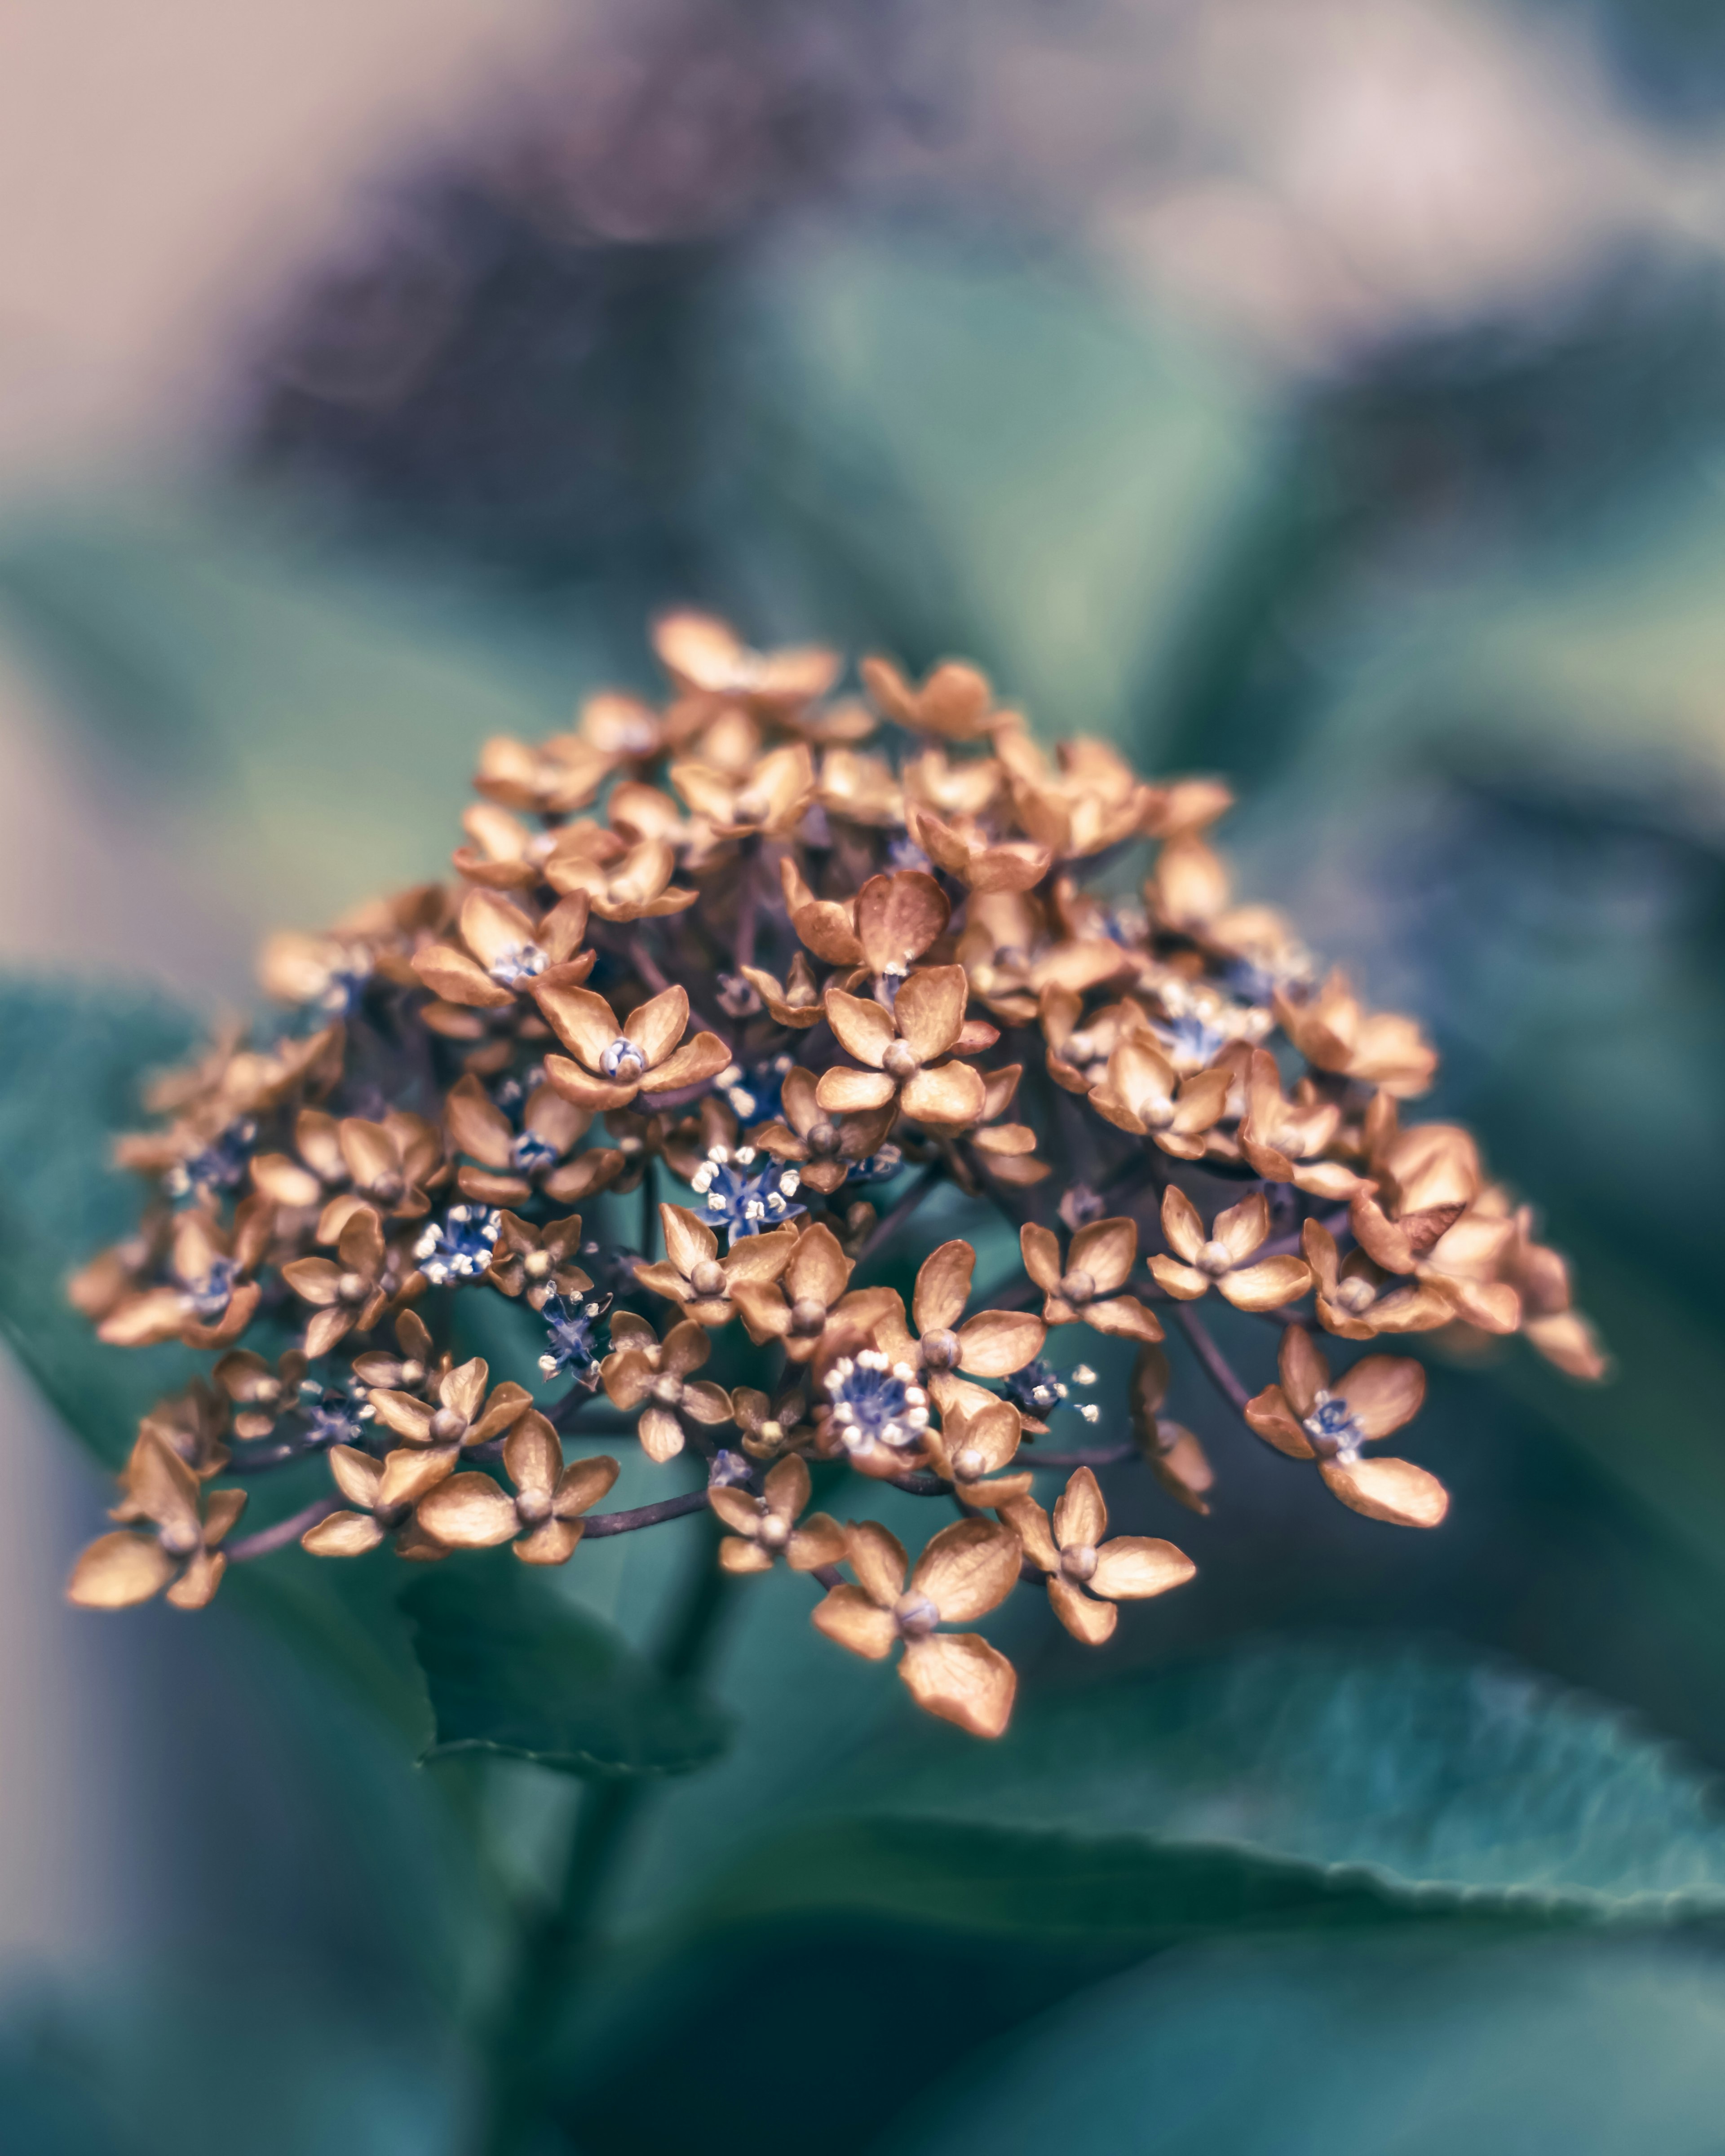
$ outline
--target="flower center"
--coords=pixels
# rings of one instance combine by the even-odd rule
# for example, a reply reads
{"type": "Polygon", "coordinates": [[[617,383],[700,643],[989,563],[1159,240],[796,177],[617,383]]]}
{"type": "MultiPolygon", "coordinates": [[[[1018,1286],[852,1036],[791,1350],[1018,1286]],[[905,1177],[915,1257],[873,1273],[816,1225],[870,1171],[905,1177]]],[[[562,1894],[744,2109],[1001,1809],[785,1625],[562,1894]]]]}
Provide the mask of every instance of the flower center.
{"type": "Polygon", "coordinates": [[[1345,1312],[1358,1317],[1373,1306],[1378,1298],[1377,1290],[1368,1280],[1357,1275],[1340,1279],[1333,1299],[1345,1312]]]}
{"type": "Polygon", "coordinates": [[[824,1157],[837,1153],[841,1142],[840,1132],[831,1122],[822,1121],[814,1124],[807,1134],[806,1143],[811,1153],[824,1157]]]}
{"type": "Polygon", "coordinates": [[[764,1546],[773,1548],[782,1548],[788,1543],[791,1531],[790,1522],[778,1514],[767,1511],[761,1520],[757,1532],[757,1538],[764,1546]]]}
{"type": "Polygon", "coordinates": [[[812,1337],[819,1335],[824,1328],[828,1315],[827,1306],[815,1297],[799,1297],[793,1305],[791,1313],[791,1329],[798,1337],[812,1337]]]}
{"type": "Polygon", "coordinates": [[[1081,1584],[1089,1582],[1096,1570],[1097,1553],[1093,1545],[1078,1544],[1064,1548],[1060,1553],[1060,1570],[1067,1578],[1081,1584]]]}
{"type": "Polygon", "coordinates": [[[896,1040],[888,1045],[883,1056],[882,1067],[887,1075],[897,1081],[903,1082],[913,1076],[920,1067],[919,1059],[909,1043],[901,1040],[896,1040]]]}
{"type": "Polygon", "coordinates": [[[1093,1276],[1086,1270],[1079,1269],[1066,1273],[1060,1283],[1060,1292],[1062,1298],[1070,1303],[1079,1305],[1089,1302],[1096,1296],[1096,1287],[1093,1276]]]}
{"type": "Polygon", "coordinates": [[[369,1292],[369,1284],[364,1276],[357,1272],[347,1271],[340,1276],[336,1287],[337,1297],[347,1305],[358,1305],[365,1301],[369,1292]]]}
{"type": "Polygon", "coordinates": [[[807,1209],[793,1200],[800,1186],[800,1171],[761,1157],[752,1147],[730,1147],[721,1145],[713,1147],[691,1179],[692,1187],[705,1197],[707,1214],[726,1226],[731,1242],[764,1231],[807,1209]]]}
{"type": "Polygon", "coordinates": [[[1349,1462],[1356,1459],[1365,1435],[1343,1397],[1321,1389],[1316,1395],[1312,1412],[1305,1419],[1301,1425],[1319,1457],[1349,1462]]]}
{"type": "Polygon", "coordinates": [[[1230,1270],[1234,1262],[1232,1255],[1225,1245],[1217,1240],[1209,1240],[1203,1245],[1194,1260],[1195,1268],[1214,1278],[1219,1278],[1230,1270]]]}
{"type": "Polygon", "coordinates": [[[638,1080],[648,1068],[647,1058],[639,1046],[625,1037],[619,1036],[602,1051],[599,1060],[601,1074],[606,1077],[625,1083],[638,1080]]]}
{"type": "Polygon", "coordinates": [[[926,1637],[935,1630],[939,1624],[939,1611],[929,1598],[912,1589],[901,1595],[894,1605],[893,1614],[901,1635],[910,1638],[926,1637]]]}
{"type": "Polygon", "coordinates": [[[883,1351],[868,1348],[854,1358],[839,1358],[826,1377],[825,1386],[832,1403],[832,1418],[848,1450],[865,1450],[876,1442],[897,1450],[915,1445],[928,1422],[927,1397],[908,1363],[891,1363],[883,1351]]]}
{"type": "Polygon", "coordinates": [[[726,1276],[721,1266],[713,1259],[705,1259],[697,1263],[690,1276],[691,1285],[696,1296],[703,1300],[723,1296],[726,1286],[726,1276]]]}
{"type": "Polygon", "coordinates": [[[516,1499],[517,1515],[525,1525],[537,1526],[551,1517],[552,1503],[550,1494],[542,1490],[518,1491],[516,1499]]]}
{"type": "Polygon", "coordinates": [[[478,1204],[460,1204],[450,1208],[443,1223],[429,1224],[414,1245],[414,1258],[428,1280],[435,1286],[481,1276],[490,1268],[501,1225],[500,1213],[478,1204]]]}
{"type": "Polygon", "coordinates": [[[429,1429],[429,1437],[434,1445],[442,1446],[459,1444],[469,1428],[468,1419],[457,1410],[442,1406],[433,1416],[429,1429]]]}
{"type": "Polygon", "coordinates": [[[672,1373],[660,1374],[654,1381],[651,1389],[653,1398],[662,1405],[673,1408],[680,1402],[684,1390],[682,1380],[672,1373]]]}
{"type": "Polygon", "coordinates": [[[921,1342],[922,1358],[926,1366],[932,1369],[944,1371],[952,1368],[958,1362],[963,1349],[957,1334],[949,1328],[937,1328],[923,1335],[921,1342]]]}
{"type": "Polygon", "coordinates": [[[522,979],[536,978],[546,971],[551,962],[547,953],[534,943],[527,942],[509,947],[498,954],[488,969],[492,978],[503,986],[514,987],[522,979]]]}

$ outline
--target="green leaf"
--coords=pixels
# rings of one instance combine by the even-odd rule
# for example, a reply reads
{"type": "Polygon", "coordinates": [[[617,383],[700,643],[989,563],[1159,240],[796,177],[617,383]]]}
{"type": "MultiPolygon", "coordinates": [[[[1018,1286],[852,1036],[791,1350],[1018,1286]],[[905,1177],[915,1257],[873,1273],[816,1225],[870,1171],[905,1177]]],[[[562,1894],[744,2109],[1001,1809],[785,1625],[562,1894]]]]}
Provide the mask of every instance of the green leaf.
{"type": "Polygon", "coordinates": [[[1059,2147],[1065,2156],[1098,2156],[1153,2146],[1158,2156],[1216,2156],[1216,2151],[1273,2150],[1285,2156],[1451,2156],[1457,2148],[1564,2152],[1564,2156],[1712,2156],[1725,2099],[1725,1969],[1693,1947],[1624,1940],[1483,1940],[1468,1933],[1421,1928],[1395,1938],[1229,1944],[1178,1952],[1076,1996],[978,2056],[912,2117],[871,2144],[872,2156],[980,2156],[1005,2148],[1059,2147]]]}
{"type": "Polygon", "coordinates": [[[998,1746],[960,1745],[939,1731],[882,1756],[827,1803],[827,1819],[758,1854],[716,1892],[707,1913],[726,1922],[809,1911],[865,1910],[924,1922],[1049,1935],[1150,1938],[1265,1921],[1363,1922],[1432,1909],[1498,1911],[1527,1921],[1654,1920],[1725,1907],[1725,1839],[1702,1780],[1606,1708],[1555,1691],[1532,1675],[1421,1646],[1384,1650],[1294,1644],[1256,1648],[1167,1674],[1029,1700],[998,1746]]]}
{"type": "Polygon", "coordinates": [[[436,1732],[425,1759],[472,1750],[508,1755],[589,1779],[685,1774],[720,1756],[730,1741],[729,1717],[689,1687],[667,1681],[618,1634],[563,1597],[552,1580],[505,1555],[489,1560],[452,1560],[413,1584],[401,1597],[431,1700],[436,1732]]]}

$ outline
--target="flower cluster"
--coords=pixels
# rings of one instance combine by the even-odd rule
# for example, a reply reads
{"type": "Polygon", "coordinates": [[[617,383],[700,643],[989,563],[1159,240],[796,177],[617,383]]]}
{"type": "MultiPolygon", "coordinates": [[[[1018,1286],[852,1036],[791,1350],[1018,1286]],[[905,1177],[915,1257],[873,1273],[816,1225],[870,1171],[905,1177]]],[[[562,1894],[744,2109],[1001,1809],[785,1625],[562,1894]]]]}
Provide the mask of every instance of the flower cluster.
{"type": "MultiPolygon", "coordinates": [[[[1173,1379],[1165,1326],[1252,1432],[1372,1520],[1435,1527],[1448,1496],[1426,1468],[1374,1451],[1420,1408],[1425,1366],[1380,1337],[1419,1334],[1453,1350],[1514,1332],[1574,1377],[1599,1378],[1604,1361],[1557,1256],[1458,1125],[1410,1119],[1437,1058],[1412,1019],[1370,1011],[1266,906],[1236,903],[1209,834],[1230,796],[1209,780],[1146,783],[1100,742],[1063,742],[1052,761],[974,667],[947,662],[916,683],[881,657],[862,661],[863,696],[838,696],[842,662],[825,649],[752,652],[717,619],[685,612],[654,632],[672,688],[663,708],[605,693],[553,739],[485,744],[451,879],[373,903],[320,936],[280,936],[263,954],[263,983],[293,1014],[154,1085],[155,1127],[118,1148],[150,1189],[137,1232],[85,1266],[70,1291],[109,1343],[182,1342],[215,1357],[210,1375],[146,1418],[122,1481],[116,1527],[83,1553],[69,1588],[80,1604],[208,1603],[225,1568],[293,1540],[330,1559],[392,1548],[419,1563],[506,1542],[524,1563],[569,1562],[619,1470],[610,1456],[564,1457],[601,1417],[656,1464],[699,1455],[727,1570],[806,1572],[823,1590],[813,1621],[844,1649],[897,1664],[921,1706],[982,1735],[1006,1726],[1016,1681],[1005,1656],[970,1626],[1027,1585],[1079,1641],[1106,1641],[1121,1604],[1178,1587],[1194,1566],[1168,1540],[1108,1536],[1096,1466],[1147,1465],[1160,1493],[1206,1513],[1216,1476],[1197,1436],[1163,1413],[1173,1379]],[[932,1249],[906,1295],[875,1277],[915,1211],[932,1203],[1007,1224],[1014,1262],[978,1292],[979,1229],[932,1249]],[[280,1527],[232,1541],[250,1475],[322,1453],[331,1492],[280,1527]],[[883,1525],[808,1507],[883,1483],[956,1509],[914,1560],[883,1525]],[[458,1350],[463,1297],[495,1294],[527,1313],[536,1352],[506,1373],[458,1350]],[[1199,1312],[1210,1297],[1279,1328],[1278,1378],[1252,1394],[1199,1312]],[[1060,1348],[1128,1358],[1099,1402],[1075,1401],[1096,1374],[1060,1348]],[[1086,887],[1140,852],[1141,903],[1086,887]],[[1076,1451],[1049,1442],[1058,1417],[1115,1424],[1076,1451]]],[[[599,1516],[608,1533],[654,1525],[693,1506],[675,1502],[599,1516]]]]}

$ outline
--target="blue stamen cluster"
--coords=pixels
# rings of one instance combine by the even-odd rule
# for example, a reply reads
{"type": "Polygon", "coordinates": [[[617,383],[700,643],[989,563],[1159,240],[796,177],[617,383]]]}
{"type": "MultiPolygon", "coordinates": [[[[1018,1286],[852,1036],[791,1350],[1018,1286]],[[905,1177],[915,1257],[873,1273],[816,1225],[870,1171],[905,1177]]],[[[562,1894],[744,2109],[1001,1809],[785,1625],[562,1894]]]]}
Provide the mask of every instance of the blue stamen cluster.
{"type": "Polygon", "coordinates": [[[477,1204],[458,1204],[449,1209],[443,1222],[429,1224],[414,1246],[414,1256],[421,1270],[433,1285],[440,1286],[480,1277],[490,1269],[501,1219],[497,1210],[477,1204]]]}
{"type": "Polygon", "coordinates": [[[710,1223],[726,1228],[730,1242],[766,1232],[807,1210],[795,1198],[801,1183],[799,1171],[758,1153],[753,1147],[728,1147],[714,1146],[691,1178],[692,1188],[704,1197],[710,1223]]]}

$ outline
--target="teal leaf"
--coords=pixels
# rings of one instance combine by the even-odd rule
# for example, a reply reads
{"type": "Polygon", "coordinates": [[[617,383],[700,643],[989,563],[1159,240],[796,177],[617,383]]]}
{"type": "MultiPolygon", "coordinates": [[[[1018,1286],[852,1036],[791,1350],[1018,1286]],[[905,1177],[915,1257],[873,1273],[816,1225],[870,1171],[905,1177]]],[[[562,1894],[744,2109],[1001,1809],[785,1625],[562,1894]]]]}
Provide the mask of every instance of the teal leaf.
{"type": "Polygon", "coordinates": [[[691,1687],[667,1681],[618,1633],[566,1599],[552,1579],[506,1555],[489,1560],[454,1559],[415,1582],[401,1597],[429,1694],[436,1731],[425,1759],[475,1750],[511,1756],[588,1779],[684,1774],[717,1758],[730,1741],[729,1718],[691,1687]]]}
{"type": "Polygon", "coordinates": [[[993,2156],[997,2150],[1055,2147],[1069,2156],[1153,2148],[1161,2156],[1273,2150],[1279,2156],[1444,2156],[1467,2148],[1586,2156],[1712,2156],[1725,2097],[1725,1969],[1694,1946],[1619,1939],[1510,1941],[1423,1927],[1397,1937],[1226,1943],[1177,1952],[1073,1998],[982,2052],[911,2117],[870,2144],[872,2156],[993,2156]]]}
{"type": "Polygon", "coordinates": [[[1147,1938],[1296,1916],[1333,1923],[1435,1910],[1495,1911],[1530,1921],[1656,1920],[1725,1907],[1725,1839],[1703,1779],[1608,1708],[1557,1691],[1533,1675],[1433,1648],[1277,1645],[1247,1650],[1174,1672],[1027,1700],[999,1745],[959,1745],[938,1731],[886,1753],[828,1800],[827,1816],[739,1866],[715,1895],[711,1913],[728,1919],[846,1908],[985,1930],[1147,1938]]]}

